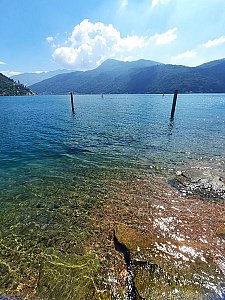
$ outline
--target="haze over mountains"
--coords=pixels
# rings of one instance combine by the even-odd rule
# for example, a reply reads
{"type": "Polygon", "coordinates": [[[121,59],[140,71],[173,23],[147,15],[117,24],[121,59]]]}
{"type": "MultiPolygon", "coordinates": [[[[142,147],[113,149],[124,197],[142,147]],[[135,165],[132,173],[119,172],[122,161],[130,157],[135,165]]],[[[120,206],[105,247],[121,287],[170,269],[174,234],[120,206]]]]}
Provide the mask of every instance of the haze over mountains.
{"type": "Polygon", "coordinates": [[[24,85],[28,86],[32,85],[36,83],[52,77],[57,75],[71,72],[71,70],[61,69],[63,70],[59,70],[44,72],[45,71],[41,72],[29,73],[24,73],[12,76],[11,77],[13,80],[22,82],[24,85]]]}
{"type": "Polygon", "coordinates": [[[93,70],[85,71],[79,71],[58,75],[30,86],[31,90],[39,94],[65,94],[72,91],[79,94],[119,93],[173,93],[176,88],[181,93],[193,92],[196,93],[210,93],[225,92],[225,59],[214,61],[195,67],[190,67],[179,65],[164,64],[157,62],[145,60],[141,60],[130,62],[119,61],[110,59],[104,62],[100,66],[93,70]]]}
{"type": "Polygon", "coordinates": [[[110,59],[103,62],[100,66],[95,69],[87,71],[76,71],[72,72],[68,70],[58,70],[49,72],[37,73],[26,73],[14,76],[13,77],[16,81],[20,81],[19,83],[12,80],[1,74],[0,79],[1,95],[13,95],[30,94],[29,89],[35,93],[40,94],[66,94],[72,91],[77,94],[124,93],[173,93],[176,88],[181,93],[185,93],[189,92],[198,93],[225,93],[225,59],[218,60],[209,62],[196,67],[190,67],[179,65],[162,64],[158,62],[147,60],[141,60],[130,62],[119,61],[110,59]],[[31,85],[26,89],[27,81],[36,83],[31,85]],[[40,81],[43,78],[47,79],[40,81]]]}

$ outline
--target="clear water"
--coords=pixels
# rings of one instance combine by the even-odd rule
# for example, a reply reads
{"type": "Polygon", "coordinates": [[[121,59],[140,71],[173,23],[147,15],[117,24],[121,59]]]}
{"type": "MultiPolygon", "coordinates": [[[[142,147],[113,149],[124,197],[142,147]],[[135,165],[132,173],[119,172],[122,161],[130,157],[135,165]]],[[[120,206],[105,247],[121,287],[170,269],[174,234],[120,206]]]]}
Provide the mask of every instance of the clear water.
{"type": "MultiPolygon", "coordinates": [[[[70,211],[67,218],[61,219],[64,227],[60,227],[59,221],[50,222],[50,213],[54,207],[54,202],[57,208],[64,202],[65,207],[71,208],[70,198],[71,194],[77,193],[82,199],[78,210],[84,208],[95,200],[98,193],[104,198],[105,188],[105,183],[109,184],[110,178],[128,170],[134,173],[139,172],[147,172],[153,168],[162,168],[168,176],[180,168],[198,164],[208,165],[219,174],[223,173],[225,168],[225,94],[191,94],[178,96],[177,106],[174,121],[170,122],[170,112],[173,95],[105,95],[103,100],[100,95],[74,96],[75,114],[71,112],[69,96],[7,97],[0,97],[0,209],[1,217],[0,232],[5,242],[5,248],[14,243],[16,248],[25,242],[27,235],[29,240],[36,230],[49,230],[58,224],[58,234],[65,235],[65,226],[69,235],[79,227],[79,232],[83,229],[71,218],[70,211]],[[21,231],[26,233],[23,238],[15,238],[21,231]],[[28,228],[21,227],[23,222],[29,224],[28,228]],[[45,215],[41,209],[45,204],[45,215]],[[37,208],[40,214],[37,218],[37,208]]],[[[23,253],[30,247],[29,242],[23,253]]]]}
{"type": "Polygon", "coordinates": [[[70,101],[69,96],[9,97],[1,97],[0,102],[0,150],[1,172],[1,185],[8,178],[17,179],[23,175],[26,180],[26,174],[39,169],[64,176],[60,171],[66,172],[65,167],[70,164],[71,159],[76,160],[78,165],[104,165],[106,161],[116,161],[122,163],[132,163],[134,167],[140,164],[147,168],[151,165],[156,165],[168,169],[175,169],[178,165],[187,163],[191,160],[223,160],[225,152],[225,118],[224,114],[225,108],[225,94],[201,95],[179,95],[174,122],[169,122],[172,95],[160,96],[162,95],[105,95],[103,100],[100,96],[75,96],[75,115],[70,112],[70,101]]]}

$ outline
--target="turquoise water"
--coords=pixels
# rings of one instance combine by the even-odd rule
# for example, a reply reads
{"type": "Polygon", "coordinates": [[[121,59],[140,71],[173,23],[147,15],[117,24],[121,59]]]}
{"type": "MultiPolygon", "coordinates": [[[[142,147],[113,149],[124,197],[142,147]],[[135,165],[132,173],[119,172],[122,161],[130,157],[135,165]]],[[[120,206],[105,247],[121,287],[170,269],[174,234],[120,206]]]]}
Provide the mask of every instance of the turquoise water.
{"type": "MultiPolygon", "coordinates": [[[[0,97],[0,212],[1,216],[0,233],[3,243],[0,263],[7,261],[2,267],[7,276],[9,270],[6,249],[10,249],[12,253],[20,250],[20,259],[16,256],[9,259],[16,260],[14,272],[19,274],[19,264],[28,264],[33,260],[33,256],[41,254],[40,247],[35,248],[34,241],[45,247],[56,247],[59,251],[64,236],[73,241],[78,235],[81,242],[89,234],[85,232],[86,212],[100,203],[108,193],[112,179],[122,178],[125,171],[134,173],[160,169],[168,176],[185,167],[199,164],[210,168],[215,172],[221,174],[225,171],[225,94],[191,94],[178,96],[175,118],[172,123],[169,118],[173,95],[104,95],[103,99],[98,95],[74,96],[75,114],[71,112],[69,96],[6,97],[0,97]],[[47,242],[40,242],[38,232],[45,231],[47,242]],[[77,219],[83,210],[83,218],[77,219]],[[54,214],[54,221],[51,217],[56,210],[60,212],[54,214]],[[30,248],[35,251],[28,254],[30,248]],[[57,230],[57,238],[54,237],[57,230]]],[[[19,279],[8,279],[1,280],[4,286],[0,293],[6,293],[18,285],[19,279]]]]}
{"type": "Polygon", "coordinates": [[[70,101],[69,96],[5,97],[0,99],[0,107],[1,111],[0,120],[0,140],[1,184],[5,185],[4,180],[20,177],[24,173],[40,168],[57,171],[73,158],[79,164],[101,165],[108,161],[116,161],[122,163],[140,164],[147,168],[151,165],[157,165],[167,169],[174,168],[180,164],[186,163],[190,160],[213,160],[218,159],[222,161],[224,157],[225,142],[224,138],[225,130],[225,119],[224,115],[225,105],[225,95],[220,94],[212,95],[179,95],[174,122],[170,123],[169,118],[172,99],[172,95],[160,96],[162,95],[105,95],[103,100],[100,96],[75,96],[75,115],[70,112],[70,101]]]}

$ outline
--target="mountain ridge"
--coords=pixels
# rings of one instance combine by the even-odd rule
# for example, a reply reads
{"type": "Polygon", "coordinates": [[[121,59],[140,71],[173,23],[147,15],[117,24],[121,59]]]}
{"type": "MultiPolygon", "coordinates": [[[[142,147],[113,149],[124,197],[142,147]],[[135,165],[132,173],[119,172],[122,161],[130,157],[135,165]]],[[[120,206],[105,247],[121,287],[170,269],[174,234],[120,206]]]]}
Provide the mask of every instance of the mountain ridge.
{"type": "Polygon", "coordinates": [[[63,69],[59,69],[57,70],[52,71],[34,72],[35,73],[30,72],[30,73],[28,72],[12,76],[10,78],[16,81],[18,81],[27,86],[29,86],[42,81],[49,78],[53,77],[57,75],[67,73],[72,72],[74,71],[63,69]]]}
{"type": "Polygon", "coordinates": [[[87,71],[77,71],[55,76],[30,86],[30,89],[37,93],[44,94],[64,94],[72,92],[79,94],[119,93],[173,93],[176,88],[182,93],[194,92],[199,93],[203,92],[207,93],[214,92],[225,92],[225,58],[217,61],[213,61],[196,67],[189,67],[180,65],[164,64],[157,62],[145,60],[141,60],[130,62],[126,62],[114,60],[107,60],[95,69],[87,71]]]}
{"type": "Polygon", "coordinates": [[[33,93],[26,87],[22,84],[16,82],[12,79],[9,78],[1,73],[0,74],[0,96],[14,96],[29,95],[33,95],[33,93]]]}

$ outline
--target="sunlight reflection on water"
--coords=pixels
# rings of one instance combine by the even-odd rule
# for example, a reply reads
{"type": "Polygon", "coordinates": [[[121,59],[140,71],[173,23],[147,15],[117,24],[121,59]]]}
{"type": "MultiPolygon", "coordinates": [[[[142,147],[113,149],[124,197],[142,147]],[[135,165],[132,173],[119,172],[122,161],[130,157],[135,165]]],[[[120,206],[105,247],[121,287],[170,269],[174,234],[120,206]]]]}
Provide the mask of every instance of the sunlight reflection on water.
{"type": "MultiPolygon", "coordinates": [[[[170,176],[181,170],[195,167],[203,171],[209,170],[214,175],[223,177],[225,166],[225,130],[224,123],[225,95],[178,95],[177,107],[174,122],[169,121],[172,95],[167,95],[162,99],[161,95],[104,95],[104,100],[99,96],[76,96],[74,100],[76,109],[75,115],[70,114],[70,96],[8,97],[1,97],[0,108],[2,112],[0,116],[0,206],[2,221],[0,227],[1,238],[5,247],[14,247],[13,261],[19,252],[19,262],[12,266],[14,273],[19,272],[19,263],[24,264],[28,270],[34,259],[29,250],[37,251],[37,256],[50,247],[71,247],[70,242],[78,238],[82,243],[88,235],[86,228],[89,212],[103,201],[113,186],[112,180],[125,181],[130,180],[126,173],[156,173],[170,176]]],[[[177,241],[188,240],[188,234],[174,233],[174,226],[180,219],[162,216],[154,219],[153,227],[164,231],[177,241]]],[[[179,255],[188,259],[196,255],[203,259],[200,253],[184,245],[179,250],[179,255]]],[[[167,192],[166,196],[179,214],[182,210],[171,197],[171,193],[167,192]]],[[[154,207],[162,213],[167,210],[161,202],[154,207]]],[[[176,255],[172,251],[155,244],[158,250],[176,255]]],[[[22,274],[25,281],[37,275],[37,273],[22,274]]],[[[19,277],[12,283],[6,283],[15,288],[19,283],[19,277]]],[[[132,192],[124,186],[124,197],[129,196],[132,192]]],[[[1,254],[3,260],[9,262],[5,250],[1,254]]],[[[207,238],[202,236],[204,242],[207,238]]],[[[208,288],[213,290],[214,286],[208,288]]]]}

